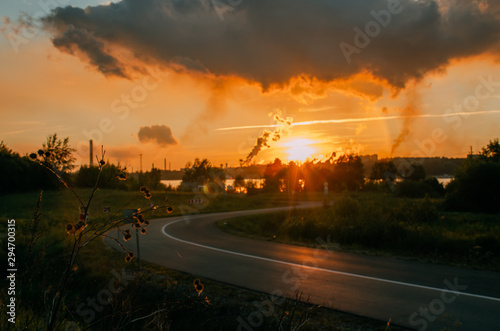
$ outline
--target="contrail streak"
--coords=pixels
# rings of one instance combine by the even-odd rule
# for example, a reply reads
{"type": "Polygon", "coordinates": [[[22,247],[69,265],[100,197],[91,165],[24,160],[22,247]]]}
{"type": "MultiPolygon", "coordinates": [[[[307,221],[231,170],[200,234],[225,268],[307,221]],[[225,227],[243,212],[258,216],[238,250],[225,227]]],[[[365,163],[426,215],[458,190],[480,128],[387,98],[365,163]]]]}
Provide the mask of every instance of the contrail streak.
{"type": "MultiPolygon", "coordinates": [[[[400,119],[409,118],[439,118],[455,116],[467,116],[471,115],[492,114],[500,114],[500,110],[490,110],[488,111],[464,112],[458,112],[446,114],[432,114],[410,115],[402,116],[404,115],[386,116],[374,117],[358,118],[340,119],[318,120],[307,121],[299,122],[295,122],[290,125],[292,126],[303,126],[319,124],[337,124],[350,123],[365,122],[380,121],[400,119]]],[[[260,128],[273,128],[278,127],[278,124],[272,124],[268,125],[259,125],[239,126],[222,128],[214,129],[217,131],[223,131],[238,130],[260,128]]]]}

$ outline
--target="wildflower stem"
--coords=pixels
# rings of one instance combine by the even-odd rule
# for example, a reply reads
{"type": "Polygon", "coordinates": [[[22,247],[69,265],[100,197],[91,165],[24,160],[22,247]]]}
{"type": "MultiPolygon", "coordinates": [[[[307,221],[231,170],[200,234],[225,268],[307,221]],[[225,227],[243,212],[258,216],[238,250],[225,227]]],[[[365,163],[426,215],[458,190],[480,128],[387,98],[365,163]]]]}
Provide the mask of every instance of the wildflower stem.
{"type": "Polygon", "coordinates": [[[70,271],[71,271],[79,251],[79,243],[81,240],[83,232],[80,232],[79,236],[74,241],[70,258],[69,262],[67,264],[60,281],[58,283],[55,291],[50,310],[48,315],[47,328],[48,331],[54,330],[57,319],[57,316],[63,295],[62,296],[62,291],[67,281],[70,271]]]}
{"type": "Polygon", "coordinates": [[[64,180],[64,178],[57,173],[51,168],[41,162],[38,163],[54,174],[61,182],[64,186],[72,192],[74,196],[78,201],[83,208],[85,205],[74,189],[64,180]]]}

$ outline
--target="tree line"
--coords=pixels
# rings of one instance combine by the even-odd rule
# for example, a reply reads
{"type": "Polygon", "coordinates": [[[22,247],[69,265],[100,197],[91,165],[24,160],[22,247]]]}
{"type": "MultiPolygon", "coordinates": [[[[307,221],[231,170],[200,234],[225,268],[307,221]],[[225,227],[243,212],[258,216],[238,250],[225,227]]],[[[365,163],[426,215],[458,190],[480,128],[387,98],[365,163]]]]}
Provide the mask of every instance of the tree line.
{"type": "Polygon", "coordinates": [[[20,193],[38,190],[44,190],[59,189],[64,182],[75,187],[86,188],[94,187],[97,181],[99,187],[104,189],[137,190],[142,186],[146,186],[153,190],[165,188],[161,184],[161,171],[157,169],[136,174],[130,175],[124,167],[100,160],[102,169],[98,166],[82,165],[78,171],[72,172],[75,168],[73,154],[75,150],[70,146],[68,138],[62,139],[55,134],[48,137],[40,149],[23,157],[6,146],[4,142],[0,142],[0,172],[3,178],[0,184],[0,194],[20,193]]]}
{"type": "MultiPolygon", "coordinates": [[[[367,178],[361,157],[353,154],[347,154],[322,162],[309,161],[299,164],[292,162],[285,164],[278,158],[266,165],[263,174],[263,187],[259,188],[252,182],[246,182],[242,176],[236,176],[235,187],[245,187],[248,194],[283,192],[321,192],[327,184],[330,191],[372,191],[391,192],[401,197],[416,198],[427,196],[434,198],[445,198],[445,206],[452,210],[496,212],[500,211],[500,145],[498,139],[494,139],[476,155],[472,155],[458,166],[454,179],[445,189],[436,179],[428,176],[422,163],[403,162],[399,159],[379,160],[372,165],[370,173],[367,178]]],[[[54,189],[60,187],[62,179],[76,187],[93,187],[98,179],[100,188],[128,190],[135,190],[144,185],[154,190],[166,188],[160,183],[161,171],[156,169],[143,173],[129,175],[124,167],[109,163],[101,164],[102,171],[96,166],[83,165],[77,172],[70,172],[75,168],[73,155],[74,150],[69,144],[68,138],[61,139],[54,133],[46,141],[38,151],[26,156],[21,156],[7,147],[2,141],[0,145],[0,168],[3,178],[0,188],[0,194],[23,192],[40,189],[54,189]]],[[[203,186],[207,191],[226,190],[225,182],[226,176],[224,169],[213,166],[209,159],[196,159],[186,165],[180,189],[186,191],[198,190],[203,186]]]]}

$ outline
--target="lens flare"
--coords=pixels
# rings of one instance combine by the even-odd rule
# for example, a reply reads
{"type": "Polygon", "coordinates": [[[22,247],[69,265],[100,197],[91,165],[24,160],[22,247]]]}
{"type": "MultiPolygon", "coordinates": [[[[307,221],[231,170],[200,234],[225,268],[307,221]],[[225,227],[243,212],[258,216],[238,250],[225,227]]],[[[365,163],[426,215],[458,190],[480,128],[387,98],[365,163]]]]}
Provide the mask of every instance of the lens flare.
{"type": "Polygon", "coordinates": [[[302,138],[297,138],[286,141],[281,145],[286,148],[286,152],[290,161],[298,161],[303,162],[307,159],[312,157],[317,151],[312,145],[316,143],[314,140],[302,138]]]}

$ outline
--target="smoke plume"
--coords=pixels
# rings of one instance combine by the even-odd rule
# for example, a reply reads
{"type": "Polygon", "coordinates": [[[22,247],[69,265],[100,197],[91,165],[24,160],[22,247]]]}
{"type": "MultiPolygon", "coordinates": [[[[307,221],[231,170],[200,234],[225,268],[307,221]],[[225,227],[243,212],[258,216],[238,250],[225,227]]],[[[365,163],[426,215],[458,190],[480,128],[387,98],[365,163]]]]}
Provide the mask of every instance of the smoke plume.
{"type": "Polygon", "coordinates": [[[249,165],[252,161],[262,149],[264,147],[270,148],[269,140],[276,142],[280,139],[282,134],[285,133],[292,124],[293,120],[291,117],[283,118],[278,114],[274,114],[274,119],[277,123],[277,127],[274,131],[264,130],[262,136],[258,137],[256,143],[249,154],[247,156],[245,160],[241,159],[239,164],[242,166],[249,165]]]}
{"type": "Polygon", "coordinates": [[[408,102],[407,106],[403,109],[401,113],[402,117],[402,127],[400,132],[398,136],[394,141],[391,150],[391,156],[393,156],[398,147],[407,139],[410,134],[413,122],[417,120],[420,113],[419,109],[421,102],[421,98],[419,94],[416,90],[412,90],[407,93],[408,102]]]}

